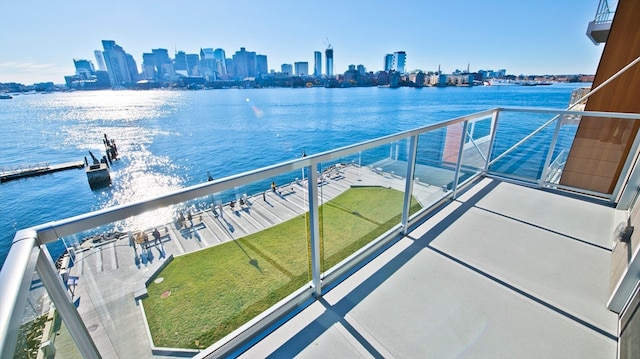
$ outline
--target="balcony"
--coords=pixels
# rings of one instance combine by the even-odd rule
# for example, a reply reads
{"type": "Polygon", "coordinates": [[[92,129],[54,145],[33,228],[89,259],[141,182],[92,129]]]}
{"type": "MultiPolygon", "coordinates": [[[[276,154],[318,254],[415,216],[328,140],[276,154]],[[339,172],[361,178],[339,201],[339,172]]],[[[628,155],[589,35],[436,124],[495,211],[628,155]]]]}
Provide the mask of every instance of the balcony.
{"type": "Polygon", "coordinates": [[[596,45],[606,42],[608,37],[611,26],[618,2],[617,0],[600,0],[596,14],[596,15],[593,21],[589,22],[586,33],[590,40],[596,45]]]}
{"type": "MultiPolygon", "coordinates": [[[[106,209],[19,231],[0,275],[0,350],[3,357],[25,350],[59,357],[218,357],[233,356],[256,357],[371,357],[457,356],[504,357],[616,357],[619,337],[617,313],[622,313],[635,286],[633,266],[639,264],[632,252],[628,264],[611,279],[610,262],[615,250],[614,231],[630,217],[640,180],[630,155],[614,194],[596,193],[559,184],[566,155],[576,134],[576,121],[564,120],[581,116],[609,119],[640,120],[640,114],[567,111],[541,109],[497,108],[186,188],[157,198],[106,209]],[[52,260],[47,244],[63,243],[67,250],[60,260],[52,260]],[[118,230],[133,224],[140,230],[132,232],[118,230]]],[[[637,135],[631,153],[636,154],[640,140],[637,135]]]]}

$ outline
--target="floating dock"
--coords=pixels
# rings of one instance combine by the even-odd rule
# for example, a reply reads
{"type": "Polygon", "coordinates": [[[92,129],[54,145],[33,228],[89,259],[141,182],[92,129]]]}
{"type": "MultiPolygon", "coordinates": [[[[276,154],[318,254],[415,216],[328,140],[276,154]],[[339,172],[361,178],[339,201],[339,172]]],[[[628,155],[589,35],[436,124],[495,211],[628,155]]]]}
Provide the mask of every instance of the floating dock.
{"type": "Polygon", "coordinates": [[[47,165],[39,165],[4,171],[0,171],[0,182],[6,182],[14,180],[42,175],[66,170],[83,168],[85,164],[83,161],[76,161],[74,162],[68,162],[59,164],[47,165]]]}

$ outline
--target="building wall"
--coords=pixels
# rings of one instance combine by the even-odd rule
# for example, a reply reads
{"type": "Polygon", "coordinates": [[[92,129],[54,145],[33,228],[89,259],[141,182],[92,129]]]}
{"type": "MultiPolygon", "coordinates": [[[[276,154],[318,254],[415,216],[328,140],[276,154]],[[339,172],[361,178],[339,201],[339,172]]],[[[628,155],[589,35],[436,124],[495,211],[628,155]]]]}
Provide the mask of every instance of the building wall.
{"type": "MultiPolygon", "coordinates": [[[[579,127],[560,181],[561,184],[609,194],[613,193],[618,179],[622,174],[625,159],[630,150],[640,125],[637,121],[616,119],[603,120],[598,118],[582,117],[579,127]]],[[[593,83],[593,89],[601,84],[640,55],[640,27],[637,22],[640,17],[640,0],[621,0],[618,5],[608,38],[593,83]]],[[[588,99],[585,110],[590,111],[603,111],[640,113],[640,80],[640,64],[633,67],[597,92],[588,99]]]]}

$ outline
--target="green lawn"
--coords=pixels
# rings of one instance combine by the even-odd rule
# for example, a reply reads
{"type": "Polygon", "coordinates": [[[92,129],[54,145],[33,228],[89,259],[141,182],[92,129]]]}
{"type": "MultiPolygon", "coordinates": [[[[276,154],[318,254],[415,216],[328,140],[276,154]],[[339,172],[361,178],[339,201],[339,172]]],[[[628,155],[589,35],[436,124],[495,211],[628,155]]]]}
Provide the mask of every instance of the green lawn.
{"type": "MultiPolygon", "coordinates": [[[[155,345],[160,346],[187,348],[203,348],[212,344],[310,281],[310,248],[307,239],[307,215],[301,215],[288,221],[251,235],[197,252],[177,257],[158,275],[164,279],[161,283],[151,283],[148,288],[149,297],[143,300],[145,311],[155,345]],[[164,299],[160,295],[170,290],[170,295],[164,299]]],[[[322,271],[326,270],[400,222],[403,193],[392,189],[377,187],[359,187],[348,190],[320,208],[320,220],[322,271]]],[[[411,214],[421,207],[413,199],[411,214]]]]}

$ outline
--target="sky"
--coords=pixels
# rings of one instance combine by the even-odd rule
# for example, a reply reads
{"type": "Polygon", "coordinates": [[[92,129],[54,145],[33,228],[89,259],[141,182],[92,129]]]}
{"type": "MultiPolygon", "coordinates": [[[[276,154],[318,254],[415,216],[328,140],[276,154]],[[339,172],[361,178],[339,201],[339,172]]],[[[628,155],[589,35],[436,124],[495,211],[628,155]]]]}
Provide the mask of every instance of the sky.
{"type": "Polygon", "coordinates": [[[30,85],[37,82],[64,83],[64,76],[75,74],[73,59],[89,59],[97,66],[93,50],[102,50],[101,40],[113,40],[135,59],[140,69],[143,53],[156,48],[168,49],[171,57],[175,52],[198,53],[201,48],[223,48],[229,58],[242,47],[267,56],[269,69],[280,71],[281,64],[307,61],[312,70],[314,51],[323,51],[323,74],[325,70],[324,49],[330,44],[334,50],[334,73],[344,73],[350,64],[366,66],[367,71],[382,71],[384,55],[398,51],[406,51],[406,70],[436,71],[439,65],[444,73],[468,68],[472,71],[506,69],[508,74],[520,75],[569,74],[595,74],[604,45],[594,45],[585,34],[588,23],[595,17],[598,0],[341,0],[154,0],[0,0],[0,82],[16,82],[30,85]]]}

